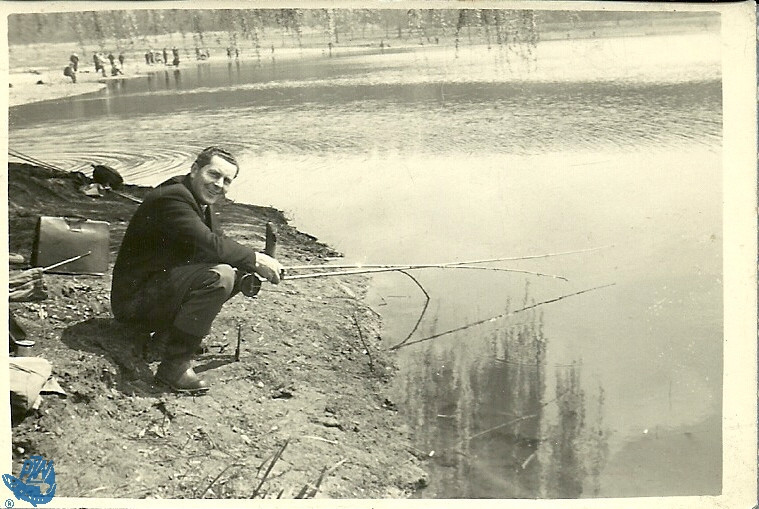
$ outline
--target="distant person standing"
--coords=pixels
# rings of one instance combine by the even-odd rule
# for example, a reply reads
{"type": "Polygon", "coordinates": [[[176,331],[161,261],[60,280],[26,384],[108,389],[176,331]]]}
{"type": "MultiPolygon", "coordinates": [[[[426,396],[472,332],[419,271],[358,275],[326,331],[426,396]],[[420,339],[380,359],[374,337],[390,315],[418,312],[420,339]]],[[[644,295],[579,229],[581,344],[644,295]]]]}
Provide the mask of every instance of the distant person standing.
{"type": "Polygon", "coordinates": [[[65,68],[64,67],[63,74],[68,77],[71,78],[73,84],[77,82],[76,75],[76,71],[75,71],[73,62],[69,63],[65,68]]]}
{"type": "Polygon", "coordinates": [[[115,61],[115,57],[112,52],[109,52],[108,56],[107,57],[109,61],[111,66],[113,66],[115,61]]]}
{"type": "Polygon", "coordinates": [[[73,71],[78,71],[78,67],[79,59],[78,55],[74,52],[70,57],[70,61],[73,67],[73,71]]]}
{"type": "Polygon", "coordinates": [[[162,52],[163,60],[165,64],[168,64],[168,55],[167,48],[164,47],[162,52]]]}
{"type": "Polygon", "coordinates": [[[227,55],[230,60],[232,57],[232,48],[228,46],[226,52],[227,50],[227,55]]]}
{"type": "Polygon", "coordinates": [[[145,52],[145,58],[146,64],[150,65],[150,52],[149,50],[145,52]]]}
{"type": "Polygon", "coordinates": [[[123,73],[121,70],[120,66],[114,61],[112,65],[111,66],[111,76],[123,75],[123,73]]]}
{"type": "Polygon", "coordinates": [[[107,69],[105,65],[105,60],[106,58],[102,53],[98,52],[97,55],[99,61],[100,69],[101,73],[103,77],[107,77],[107,69]]]}
{"type": "Polygon", "coordinates": [[[101,71],[101,67],[102,65],[99,57],[96,51],[93,54],[93,61],[95,69],[95,72],[98,73],[101,71]]]}
{"type": "Polygon", "coordinates": [[[173,62],[172,62],[175,67],[179,66],[180,62],[179,53],[178,49],[175,46],[172,50],[173,56],[173,62]]]}
{"type": "Polygon", "coordinates": [[[119,63],[121,68],[123,68],[124,63],[125,59],[124,54],[120,52],[118,56],[119,63]]]}

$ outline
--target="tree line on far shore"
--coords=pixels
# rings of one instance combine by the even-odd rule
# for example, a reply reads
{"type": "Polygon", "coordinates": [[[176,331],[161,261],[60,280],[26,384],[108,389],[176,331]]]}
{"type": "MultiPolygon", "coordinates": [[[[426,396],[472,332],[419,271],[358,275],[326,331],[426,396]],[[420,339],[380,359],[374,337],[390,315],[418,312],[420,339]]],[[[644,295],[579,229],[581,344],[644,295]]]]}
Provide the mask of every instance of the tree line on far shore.
{"type": "Polygon", "coordinates": [[[28,44],[38,42],[73,42],[84,48],[96,44],[102,47],[150,47],[158,36],[180,33],[186,46],[190,45],[186,38],[191,37],[193,46],[202,48],[212,45],[236,46],[246,39],[256,48],[264,36],[273,31],[290,36],[292,45],[299,46],[306,44],[340,44],[347,39],[405,39],[425,44],[444,38],[458,43],[460,39],[472,40],[472,30],[476,31],[477,41],[509,47],[516,45],[534,45],[539,39],[541,30],[555,26],[570,26],[588,23],[618,23],[630,20],[641,21],[688,16],[688,13],[651,12],[565,11],[517,9],[290,9],[177,9],[113,10],[16,14],[9,16],[8,35],[10,44],[28,44]],[[227,34],[228,41],[219,40],[218,33],[227,34]]]}

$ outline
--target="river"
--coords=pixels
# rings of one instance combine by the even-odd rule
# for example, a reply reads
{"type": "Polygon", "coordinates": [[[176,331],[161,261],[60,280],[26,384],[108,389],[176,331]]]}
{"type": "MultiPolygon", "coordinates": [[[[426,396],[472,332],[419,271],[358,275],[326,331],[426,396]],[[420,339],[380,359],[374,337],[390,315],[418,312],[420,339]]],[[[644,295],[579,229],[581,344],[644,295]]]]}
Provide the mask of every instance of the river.
{"type": "Polygon", "coordinates": [[[384,318],[383,342],[397,348],[400,370],[392,386],[392,403],[405,417],[432,481],[418,497],[535,498],[720,494],[722,470],[722,114],[719,35],[714,32],[665,36],[543,41],[526,60],[501,49],[478,46],[394,48],[354,55],[337,51],[332,59],[318,52],[295,59],[213,62],[153,73],[150,77],[112,82],[100,93],[11,108],[9,147],[57,166],[88,171],[90,162],[115,166],[130,183],[151,185],[188,168],[194,154],[204,146],[222,142],[237,152],[243,169],[230,194],[234,200],[278,207],[300,228],[339,248],[349,261],[364,263],[432,263],[549,254],[557,255],[486,265],[514,271],[433,269],[373,276],[368,301],[384,318]]]}

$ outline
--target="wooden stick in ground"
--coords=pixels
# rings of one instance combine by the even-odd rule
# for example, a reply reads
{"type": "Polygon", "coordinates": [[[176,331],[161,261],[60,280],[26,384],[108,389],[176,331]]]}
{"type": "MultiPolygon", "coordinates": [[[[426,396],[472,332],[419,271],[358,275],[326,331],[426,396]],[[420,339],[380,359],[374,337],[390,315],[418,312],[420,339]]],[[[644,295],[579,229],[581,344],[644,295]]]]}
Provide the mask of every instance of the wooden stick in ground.
{"type": "Polygon", "coordinates": [[[276,256],[277,242],[277,232],[275,227],[272,222],[267,222],[266,227],[266,236],[264,253],[273,258],[277,257],[276,256]]]}
{"type": "MultiPolygon", "coordinates": [[[[277,241],[277,234],[275,226],[272,222],[267,222],[266,227],[266,236],[264,254],[274,258],[276,257],[277,241]]],[[[249,281],[250,285],[248,289],[243,291],[244,294],[249,297],[254,297],[260,292],[263,280],[264,279],[256,274],[252,274],[249,281]]],[[[282,273],[279,277],[283,277],[282,273]]]]}
{"type": "Polygon", "coordinates": [[[242,324],[238,322],[237,327],[237,343],[234,356],[235,361],[238,362],[240,361],[241,337],[242,337],[242,324]]]}

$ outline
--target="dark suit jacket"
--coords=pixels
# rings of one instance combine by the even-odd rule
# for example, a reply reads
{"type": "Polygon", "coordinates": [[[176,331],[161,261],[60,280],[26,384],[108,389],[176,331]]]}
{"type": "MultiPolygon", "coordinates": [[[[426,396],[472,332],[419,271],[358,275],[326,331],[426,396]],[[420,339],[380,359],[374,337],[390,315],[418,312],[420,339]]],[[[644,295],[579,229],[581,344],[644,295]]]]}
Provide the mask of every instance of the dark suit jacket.
{"type": "Polygon", "coordinates": [[[215,221],[212,206],[208,206],[205,213],[191,191],[189,175],[174,177],[161,184],[148,194],[131,219],[121,245],[113,271],[111,294],[111,304],[115,317],[121,321],[131,321],[139,317],[127,316],[127,309],[137,309],[131,304],[144,291],[146,284],[175,267],[197,263],[228,264],[245,272],[255,272],[255,250],[223,236],[215,221]]]}

